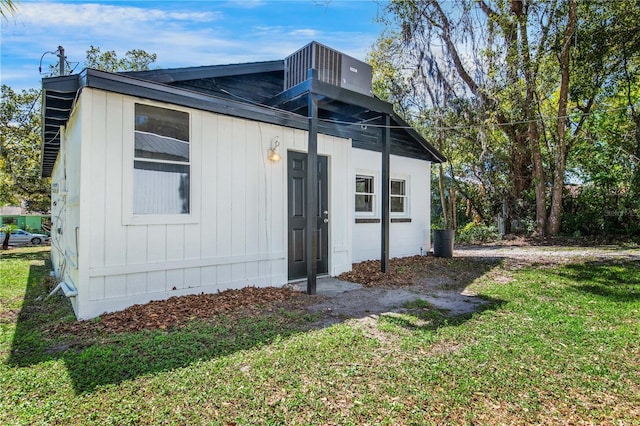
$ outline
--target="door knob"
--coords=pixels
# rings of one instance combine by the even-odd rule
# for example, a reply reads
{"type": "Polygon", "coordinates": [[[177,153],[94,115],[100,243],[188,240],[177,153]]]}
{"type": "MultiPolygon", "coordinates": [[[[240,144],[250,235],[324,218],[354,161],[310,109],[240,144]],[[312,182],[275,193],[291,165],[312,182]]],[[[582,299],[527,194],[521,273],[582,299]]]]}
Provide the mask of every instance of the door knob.
{"type": "Polygon", "coordinates": [[[329,223],[329,219],[327,218],[326,218],[322,221],[326,224],[329,223]]]}

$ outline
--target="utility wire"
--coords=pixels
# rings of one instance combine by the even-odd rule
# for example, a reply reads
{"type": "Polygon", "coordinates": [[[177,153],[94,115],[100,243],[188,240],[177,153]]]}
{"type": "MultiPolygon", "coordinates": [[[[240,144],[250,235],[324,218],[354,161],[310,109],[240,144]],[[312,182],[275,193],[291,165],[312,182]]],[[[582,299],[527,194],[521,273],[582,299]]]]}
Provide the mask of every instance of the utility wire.
{"type": "MultiPolygon", "coordinates": [[[[336,124],[360,126],[365,125],[368,127],[379,128],[402,129],[415,129],[411,126],[387,126],[383,125],[357,122],[352,122],[330,119],[319,119],[323,121],[336,124]]],[[[571,118],[571,115],[559,116],[561,117],[556,116],[550,117],[550,116],[527,120],[515,121],[504,123],[490,123],[493,125],[500,127],[521,124],[528,124],[534,122],[542,122],[556,120],[560,118],[571,118]]],[[[448,130],[471,129],[477,128],[484,125],[480,123],[476,125],[446,126],[430,126],[429,129],[442,130],[448,130]]],[[[620,111],[629,109],[632,106],[625,106],[627,107],[622,107],[606,109],[584,113],[582,115],[590,116],[598,114],[620,111]]]]}
{"type": "MultiPolygon", "coordinates": [[[[405,130],[416,129],[412,126],[388,126],[380,124],[373,124],[369,121],[364,121],[354,122],[332,119],[320,118],[319,120],[327,123],[351,126],[364,126],[383,129],[384,128],[405,130]]],[[[278,112],[289,114],[291,111],[260,103],[255,101],[233,93],[219,86],[218,88],[221,92],[244,102],[260,107],[269,109],[278,112]]],[[[564,116],[543,117],[527,120],[513,121],[505,123],[490,123],[495,126],[500,127],[522,124],[528,124],[534,122],[540,122],[556,120],[560,118],[565,118],[570,119],[572,116],[568,114],[564,116]]],[[[457,130],[474,129],[484,125],[479,123],[474,125],[448,126],[430,126],[429,129],[441,131],[444,130],[457,130]]],[[[631,106],[612,108],[583,113],[583,116],[590,116],[598,114],[613,112],[617,111],[628,110],[631,106]]],[[[29,111],[29,114],[35,105],[35,100],[29,111]]]]}
{"type": "MultiPolygon", "coordinates": [[[[327,123],[354,126],[365,126],[374,128],[405,129],[416,129],[412,126],[388,126],[380,124],[373,124],[368,121],[353,122],[333,119],[320,118],[319,120],[327,123]]],[[[504,123],[490,123],[493,125],[500,127],[522,124],[528,124],[534,122],[540,122],[551,121],[563,118],[571,119],[572,115],[568,114],[564,116],[549,116],[545,117],[541,116],[535,119],[515,121],[504,123]]],[[[291,113],[289,111],[272,106],[263,104],[232,93],[218,86],[220,91],[245,102],[261,107],[284,113],[291,113]]],[[[473,129],[483,125],[479,123],[480,124],[474,125],[448,126],[430,126],[429,129],[440,130],[454,130],[473,129]]],[[[598,114],[613,112],[617,111],[628,110],[631,106],[620,107],[605,109],[583,113],[583,116],[590,116],[598,114]]]]}

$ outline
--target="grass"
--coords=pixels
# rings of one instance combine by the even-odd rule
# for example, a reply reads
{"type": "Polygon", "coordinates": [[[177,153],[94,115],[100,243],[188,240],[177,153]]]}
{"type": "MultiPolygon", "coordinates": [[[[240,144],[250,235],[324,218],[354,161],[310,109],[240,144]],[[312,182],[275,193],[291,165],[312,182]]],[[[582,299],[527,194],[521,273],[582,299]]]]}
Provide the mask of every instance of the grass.
{"type": "Polygon", "coordinates": [[[500,265],[474,281],[472,290],[497,303],[490,308],[469,316],[450,317],[421,300],[406,306],[407,310],[374,318],[353,319],[321,330],[310,329],[316,317],[299,311],[280,311],[235,321],[220,317],[214,321],[194,321],[183,329],[83,336],[48,332],[54,324],[73,320],[67,301],[58,296],[43,300],[49,290],[47,249],[27,248],[0,252],[0,424],[338,424],[565,424],[639,424],[640,420],[640,263],[578,263],[555,268],[527,268],[509,272],[509,282],[493,279],[500,274],[500,265]]]}

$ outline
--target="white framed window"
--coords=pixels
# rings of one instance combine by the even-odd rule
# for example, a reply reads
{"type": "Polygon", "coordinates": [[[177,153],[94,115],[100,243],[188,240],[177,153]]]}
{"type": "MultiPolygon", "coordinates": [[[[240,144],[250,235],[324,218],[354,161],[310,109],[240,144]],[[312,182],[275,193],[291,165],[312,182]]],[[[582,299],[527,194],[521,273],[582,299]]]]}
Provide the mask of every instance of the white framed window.
{"type": "Polygon", "coordinates": [[[191,172],[190,139],[190,113],[144,104],[135,103],[133,175],[133,200],[132,211],[133,215],[188,215],[191,210],[190,188],[191,172]]]}
{"type": "Polygon", "coordinates": [[[390,213],[400,216],[408,215],[408,196],[407,198],[408,188],[407,179],[390,178],[390,213]]]}
{"type": "Polygon", "coordinates": [[[375,192],[376,178],[373,174],[356,174],[355,181],[355,210],[356,214],[365,215],[371,215],[375,214],[376,207],[375,209],[376,196],[375,192]]]}

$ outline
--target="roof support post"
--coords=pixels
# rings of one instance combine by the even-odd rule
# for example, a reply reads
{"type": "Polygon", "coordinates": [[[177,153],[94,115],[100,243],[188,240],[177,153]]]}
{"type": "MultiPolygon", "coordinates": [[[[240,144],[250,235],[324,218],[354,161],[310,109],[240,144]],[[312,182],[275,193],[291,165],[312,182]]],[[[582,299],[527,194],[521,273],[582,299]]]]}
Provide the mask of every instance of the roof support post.
{"type": "Polygon", "coordinates": [[[316,294],[317,264],[317,241],[318,235],[317,231],[318,191],[318,159],[317,144],[318,122],[318,107],[317,94],[311,92],[308,96],[308,119],[309,123],[306,186],[306,225],[305,229],[307,278],[307,294],[311,295],[316,294]]]}
{"type": "Polygon", "coordinates": [[[389,248],[390,226],[390,148],[391,144],[390,125],[390,115],[384,114],[384,125],[381,132],[382,152],[382,192],[381,237],[381,271],[386,273],[389,269],[389,248]]]}

